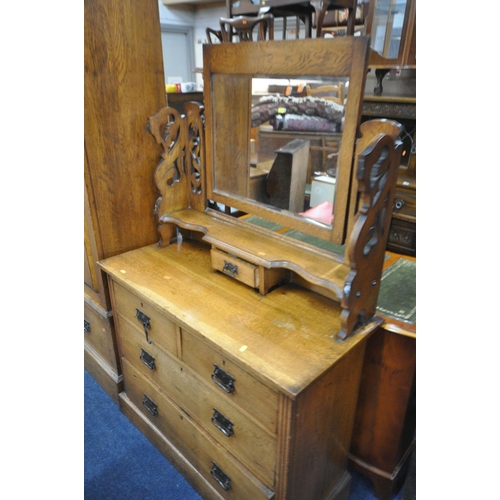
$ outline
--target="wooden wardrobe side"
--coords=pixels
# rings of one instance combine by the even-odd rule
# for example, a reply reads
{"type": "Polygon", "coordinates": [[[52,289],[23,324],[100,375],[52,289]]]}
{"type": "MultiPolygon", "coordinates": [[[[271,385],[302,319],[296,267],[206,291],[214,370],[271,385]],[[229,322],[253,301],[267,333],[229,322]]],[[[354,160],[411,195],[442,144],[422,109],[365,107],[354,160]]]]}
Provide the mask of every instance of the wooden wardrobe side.
{"type": "Polygon", "coordinates": [[[121,386],[121,369],[118,362],[109,294],[96,261],[153,243],[157,240],[156,222],[153,212],[157,194],[153,179],[153,173],[158,161],[159,149],[146,128],[148,118],[166,103],[158,3],[154,0],[124,3],[117,0],[84,0],[84,76],[85,80],[84,171],[85,188],[84,203],[85,238],[84,279],[84,367],[116,402],[121,386]]]}

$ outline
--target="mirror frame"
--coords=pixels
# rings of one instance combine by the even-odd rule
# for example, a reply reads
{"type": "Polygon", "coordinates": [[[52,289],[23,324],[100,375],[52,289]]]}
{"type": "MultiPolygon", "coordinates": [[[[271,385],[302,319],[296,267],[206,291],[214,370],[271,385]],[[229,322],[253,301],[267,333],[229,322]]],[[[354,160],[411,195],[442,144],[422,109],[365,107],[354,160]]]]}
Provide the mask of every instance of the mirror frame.
{"type": "Polygon", "coordinates": [[[205,135],[206,153],[206,179],[207,199],[303,232],[339,244],[344,244],[348,228],[357,210],[357,184],[353,162],[360,120],[368,62],[370,36],[357,36],[332,39],[311,39],[204,45],[204,103],[206,111],[205,135]],[[337,164],[336,192],[334,202],[334,218],[332,226],[327,226],[288,212],[281,212],[247,198],[232,196],[225,192],[217,191],[215,177],[218,162],[233,164],[247,162],[250,169],[251,86],[253,77],[283,78],[320,77],[328,78],[348,77],[349,85],[342,141],[337,164]]]}

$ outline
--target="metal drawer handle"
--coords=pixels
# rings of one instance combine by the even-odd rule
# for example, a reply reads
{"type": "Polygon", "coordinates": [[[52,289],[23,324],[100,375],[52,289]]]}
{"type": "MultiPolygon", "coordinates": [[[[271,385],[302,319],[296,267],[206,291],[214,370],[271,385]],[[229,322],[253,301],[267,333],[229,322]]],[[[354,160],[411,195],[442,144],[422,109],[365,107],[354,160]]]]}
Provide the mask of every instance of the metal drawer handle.
{"type": "Polygon", "coordinates": [[[222,272],[231,276],[234,277],[238,275],[238,267],[237,265],[232,263],[225,260],[224,261],[224,265],[222,271],[222,272]]]}
{"type": "Polygon", "coordinates": [[[396,199],[394,203],[395,205],[396,210],[400,210],[404,205],[405,203],[403,199],[396,199]]]}
{"type": "Polygon", "coordinates": [[[224,491],[228,491],[231,486],[231,480],[218,465],[214,462],[212,462],[212,468],[210,472],[211,476],[214,478],[224,491]]]}
{"type": "Polygon", "coordinates": [[[235,425],[221,413],[216,409],[214,407],[214,412],[213,416],[211,420],[214,426],[219,429],[222,433],[228,437],[231,437],[234,433],[233,426],[235,425]]]}
{"type": "Polygon", "coordinates": [[[148,335],[148,330],[150,330],[151,329],[150,318],[145,314],[143,312],[136,308],[136,316],[135,316],[138,320],[143,326],[147,342],[149,344],[153,343],[149,340],[148,335]]]}
{"type": "Polygon", "coordinates": [[[218,365],[214,364],[215,368],[211,376],[212,380],[227,393],[231,393],[235,391],[234,385],[235,379],[226,372],[219,367],[218,365]]]}
{"type": "Polygon", "coordinates": [[[154,370],[156,368],[155,363],[155,358],[142,348],[141,349],[142,353],[141,351],[140,359],[150,370],[154,370]]]}
{"type": "Polygon", "coordinates": [[[156,416],[158,413],[158,407],[145,393],[144,395],[143,404],[147,410],[152,414],[150,415],[156,416]]]}
{"type": "Polygon", "coordinates": [[[90,322],[88,320],[84,319],[84,332],[89,333],[91,333],[91,329],[90,322]]]}

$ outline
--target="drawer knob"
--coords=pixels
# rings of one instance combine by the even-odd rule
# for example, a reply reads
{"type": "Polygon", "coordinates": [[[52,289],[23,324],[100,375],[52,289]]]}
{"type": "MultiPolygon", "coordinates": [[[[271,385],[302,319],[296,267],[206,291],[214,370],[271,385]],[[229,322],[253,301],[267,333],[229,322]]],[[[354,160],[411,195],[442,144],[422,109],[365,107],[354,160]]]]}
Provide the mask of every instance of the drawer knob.
{"type": "Polygon", "coordinates": [[[221,487],[224,491],[228,491],[231,486],[231,480],[218,465],[214,462],[212,462],[212,468],[210,472],[211,475],[221,487]]]}
{"type": "Polygon", "coordinates": [[[216,409],[214,407],[214,412],[213,416],[211,420],[214,426],[219,429],[222,433],[228,437],[231,437],[234,433],[233,426],[234,424],[221,413],[216,409]]]}
{"type": "Polygon", "coordinates": [[[141,351],[140,359],[150,370],[154,370],[156,368],[155,363],[155,358],[148,353],[148,352],[141,348],[142,353],[141,351]]]}
{"type": "Polygon", "coordinates": [[[235,379],[226,372],[219,367],[218,365],[214,364],[214,370],[211,377],[215,384],[222,388],[225,392],[230,393],[234,392],[235,389],[234,386],[235,379]]]}
{"type": "Polygon", "coordinates": [[[158,413],[158,408],[156,404],[145,394],[144,395],[143,404],[148,411],[152,414],[150,415],[156,416],[158,413]]]}
{"type": "Polygon", "coordinates": [[[404,206],[404,202],[405,203],[403,199],[396,199],[394,203],[396,210],[402,210],[400,209],[404,206]]]}
{"type": "Polygon", "coordinates": [[[148,335],[148,330],[150,330],[151,329],[150,318],[145,314],[143,312],[136,308],[136,316],[135,316],[138,320],[143,326],[146,338],[146,340],[149,344],[153,343],[149,340],[148,335]]]}

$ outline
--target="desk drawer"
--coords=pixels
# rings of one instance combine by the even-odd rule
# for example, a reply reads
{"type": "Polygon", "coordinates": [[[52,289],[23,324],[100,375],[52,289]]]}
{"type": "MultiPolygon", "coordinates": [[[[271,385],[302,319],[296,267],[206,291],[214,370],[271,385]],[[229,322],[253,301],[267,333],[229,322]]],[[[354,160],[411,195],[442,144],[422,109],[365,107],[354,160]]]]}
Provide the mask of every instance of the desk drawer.
{"type": "MultiPolygon", "coordinates": [[[[173,322],[146,301],[136,296],[120,285],[113,281],[113,286],[115,301],[115,308],[118,313],[125,318],[141,332],[147,342],[159,344],[164,349],[177,355],[177,329],[175,323],[173,322]]],[[[121,324],[125,323],[122,319],[121,324]]]]}
{"type": "Polygon", "coordinates": [[[145,417],[170,441],[181,451],[185,457],[205,478],[219,493],[226,500],[259,500],[270,499],[274,498],[274,492],[264,485],[242,466],[238,462],[233,456],[218,445],[191,420],[190,416],[175,405],[164,396],[155,385],[142,375],[129,363],[124,358],[123,365],[125,390],[130,400],[145,417]]]}
{"type": "Polygon", "coordinates": [[[276,437],[261,427],[244,413],[216,387],[210,385],[175,358],[166,354],[154,345],[149,345],[130,325],[126,324],[120,330],[120,339],[122,354],[134,367],[153,382],[169,397],[181,407],[209,434],[235,455],[258,477],[267,484],[273,485],[276,457],[276,437]]]}
{"type": "Polygon", "coordinates": [[[401,188],[397,188],[395,193],[393,209],[393,215],[398,216],[402,216],[406,218],[416,218],[416,194],[414,190],[406,190],[401,188]]]}
{"type": "Polygon", "coordinates": [[[279,398],[278,394],[272,391],[222,354],[209,346],[186,330],[182,330],[182,359],[192,370],[199,374],[207,384],[217,389],[219,393],[251,415],[266,429],[273,434],[277,433],[278,406],[279,398]]]}

